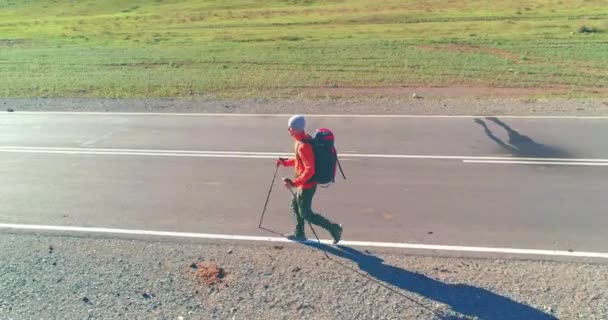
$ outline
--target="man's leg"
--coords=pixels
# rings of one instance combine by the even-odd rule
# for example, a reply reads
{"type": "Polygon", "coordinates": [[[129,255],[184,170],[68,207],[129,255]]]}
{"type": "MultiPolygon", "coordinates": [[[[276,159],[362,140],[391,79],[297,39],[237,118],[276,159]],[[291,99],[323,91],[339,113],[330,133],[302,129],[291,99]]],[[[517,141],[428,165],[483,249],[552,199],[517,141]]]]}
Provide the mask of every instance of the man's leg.
{"type": "Polygon", "coordinates": [[[291,240],[305,240],[304,219],[301,215],[300,211],[300,207],[298,203],[299,193],[292,200],[290,204],[291,209],[295,217],[296,222],[295,231],[291,234],[287,235],[287,238],[291,240]]]}
{"type": "Polygon", "coordinates": [[[299,210],[301,217],[313,224],[317,225],[327,230],[331,234],[335,241],[335,243],[339,242],[341,237],[342,231],[342,227],[338,224],[332,222],[323,216],[312,211],[312,202],[314,195],[316,191],[316,187],[309,189],[303,189],[299,190],[298,195],[298,200],[297,205],[299,206],[299,210]]]}

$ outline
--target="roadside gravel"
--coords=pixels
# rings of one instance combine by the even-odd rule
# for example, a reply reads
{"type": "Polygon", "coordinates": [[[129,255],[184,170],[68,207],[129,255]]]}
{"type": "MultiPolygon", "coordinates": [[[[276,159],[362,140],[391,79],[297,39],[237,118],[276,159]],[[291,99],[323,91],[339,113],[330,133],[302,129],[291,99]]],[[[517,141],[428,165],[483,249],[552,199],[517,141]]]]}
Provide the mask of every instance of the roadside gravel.
{"type": "Polygon", "coordinates": [[[61,235],[40,235],[0,232],[0,319],[239,319],[540,319],[608,319],[608,265],[568,262],[449,258],[405,255],[392,252],[367,252],[362,249],[328,247],[332,262],[316,249],[303,245],[173,240],[92,238],[61,235]],[[215,264],[226,273],[218,285],[210,285],[197,276],[197,269],[215,264]],[[335,261],[368,274],[373,278],[397,290],[398,294],[367,280],[342,266],[335,261]],[[442,318],[426,309],[441,313],[442,318]]]}
{"type": "Polygon", "coordinates": [[[326,114],[398,114],[421,115],[478,115],[483,116],[522,115],[585,116],[608,115],[608,99],[539,99],[506,97],[492,98],[459,97],[457,98],[376,98],[300,100],[277,100],[257,99],[233,101],[229,100],[181,99],[86,99],[0,98],[0,110],[29,111],[78,111],[101,112],[150,112],[225,113],[260,113],[264,114],[287,113],[326,114]]]}

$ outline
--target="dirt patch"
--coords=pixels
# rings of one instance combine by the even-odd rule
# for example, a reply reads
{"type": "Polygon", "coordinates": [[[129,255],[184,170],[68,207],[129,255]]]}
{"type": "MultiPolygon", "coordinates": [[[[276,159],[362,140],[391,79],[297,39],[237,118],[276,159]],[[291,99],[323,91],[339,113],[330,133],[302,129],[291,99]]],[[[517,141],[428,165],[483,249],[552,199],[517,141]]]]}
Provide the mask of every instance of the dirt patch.
{"type": "MultiPolygon", "coordinates": [[[[583,66],[581,67],[577,67],[576,69],[581,72],[592,75],[604,75],[606,74],[606,70],[604,69],[592,67],[583,66]]],[[[597,91],[595,88],[594,91],[597,91]]]]}
{"type": "Polygon", "coordinates": [[[203,283],[209,286],[213,286],[222,284],[226,276],[226,272],[221,268],[214,264],[207,265],[200,263],[196,265],[195,271],[195,275],[198,280],[203,283]]]}
{"type": "Polygon", "coordinates": [[[27,41],[24,39],[0,39],[0,47],[6,46],[7,47],[13,46],[25,43],[27,41]]]}
{"type": "Polygon", "coordinates": [[[417,49],[429,51],[444,51],[464,53],[476,53],[487,54],[500,57],[500,58],[514,62],[518,61],[520,60],[520,56],[512,52],[505,50],[497,48],[491,47],[486,47],[464,44],[446,44],[444,45],[422,45],[416,46],[417,49]]]}

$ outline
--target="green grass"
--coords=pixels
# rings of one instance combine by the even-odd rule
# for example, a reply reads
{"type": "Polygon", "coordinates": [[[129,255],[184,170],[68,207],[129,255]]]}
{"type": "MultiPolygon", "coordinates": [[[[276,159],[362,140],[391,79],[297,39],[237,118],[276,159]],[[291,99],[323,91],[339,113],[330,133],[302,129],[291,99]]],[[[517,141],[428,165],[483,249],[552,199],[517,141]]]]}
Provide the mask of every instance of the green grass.
{"type": "Polygon", "coordinates": [[[0,0],[0,97],[169,97],[198,95],[233,98],[296,95],[312,88],[410,86],[470,86],[568,88],[573,91],[608,86],[608,7],[603,0],[541,0],[531,1],[517,0],[492,3],[480,0],[428,1],[394,0],[282,0],[209,0],[205,1],[155,0],[124,1],[120,0],[0,0]]]}

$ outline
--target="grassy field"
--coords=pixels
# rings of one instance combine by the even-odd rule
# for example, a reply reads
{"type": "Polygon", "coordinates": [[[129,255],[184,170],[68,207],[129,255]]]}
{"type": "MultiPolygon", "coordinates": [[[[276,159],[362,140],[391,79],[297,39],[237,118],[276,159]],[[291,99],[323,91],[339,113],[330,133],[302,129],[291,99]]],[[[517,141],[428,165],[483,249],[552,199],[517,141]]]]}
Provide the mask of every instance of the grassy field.
{"type": "Polygon", "coordinates": [[[0,97],[170,97],[199,95],[224,98],[267,97],[298,95],[316,88],[349,87],[434,86],[462,86],[565,89],[571,92],[591,92],[594,88],[608,87],[608,9],[605,0],[536,0],[532,1],[430,0],[424,1],[398,0],[283,0],[209,0],[205,1],[163,0],[0,0],[0,97]]]}

